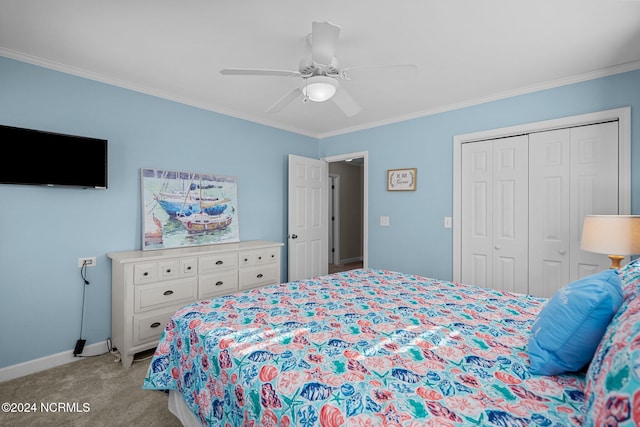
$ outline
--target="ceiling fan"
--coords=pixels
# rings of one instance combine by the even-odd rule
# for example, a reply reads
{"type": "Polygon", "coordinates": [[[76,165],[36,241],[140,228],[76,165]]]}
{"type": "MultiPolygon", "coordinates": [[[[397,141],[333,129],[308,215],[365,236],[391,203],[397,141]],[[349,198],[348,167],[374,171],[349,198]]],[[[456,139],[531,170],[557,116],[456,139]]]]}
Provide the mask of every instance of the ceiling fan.
{"type": "Polygon", "coordinates": [[[276,113],[297,99],[302,98],[303,102],[323,102],[330,99],[349,117],[358,114],[362,109],[340,84],[340,80],[405,79],[415,76],[417,72],[417,66],[412,64],[365,67],[357,67],[340,69],[334,53],[340,32],[340,27],[328,22],[321,22],[313,21],[312,26],[312,31],[307,37],[307,42],[311,49],[311,54],[302,58],[300,62],[298,71],[290,70],[252,69],[229,68],[223,69],[219,72],[224,75],[269,76],[300,77],[302,81],[300,85],[289,92],[268,108],[265,112],[276,113]]]}

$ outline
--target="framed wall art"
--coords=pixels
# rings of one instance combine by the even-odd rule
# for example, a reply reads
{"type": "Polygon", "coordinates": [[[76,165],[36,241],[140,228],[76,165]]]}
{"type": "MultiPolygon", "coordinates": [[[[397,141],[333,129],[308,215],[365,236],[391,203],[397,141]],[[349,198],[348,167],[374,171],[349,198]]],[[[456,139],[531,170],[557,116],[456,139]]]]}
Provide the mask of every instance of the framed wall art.
{"type": "Polygon", "coordinates": [[[235,177],[193,172],[187,172],[142,168],[141,173],[142,214],[143,218],[142,227],[143,232],[142,249],[145,250],[226,243],[239,241],[239,232],[237,202],[237,178],[235,177]]]}
{"type": "Polygon", "coordinates": [[[387,191],[415,191],[417,182],[417,168],[409,168],[407,169],[393,169],[387,170],[387,191]]]}

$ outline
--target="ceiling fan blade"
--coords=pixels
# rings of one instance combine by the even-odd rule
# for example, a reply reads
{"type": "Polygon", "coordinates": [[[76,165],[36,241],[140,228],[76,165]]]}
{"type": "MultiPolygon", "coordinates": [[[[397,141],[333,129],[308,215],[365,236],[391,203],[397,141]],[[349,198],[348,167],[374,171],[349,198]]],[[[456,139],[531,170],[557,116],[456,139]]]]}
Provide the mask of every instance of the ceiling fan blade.
{"type": "Polygon", "coordinates": [[[374,66],[370,67],[359,67],[349,68],[341,70],[340,75],[344,80],[351,80],[355,79],[360,80],[385,79],[409,79],[417,76],[418,72],[418,67],[413,64],[406,64],[404,65],[374,66]]]}
{"type": "Polygon", "coordinates": [[[295,88],[286,94],[270,107],[265,111],[268,113],[276,113],[280,111],[289,104],[298,98],[303,96],[302,92],[299,88],[295,88]]]}
{"type": "Polygon", "coordinates": [[[342,110],[345,115],[349,117],[353,116],[357,114],[361,111],[361,107],[358,104],[344,88],[340,87],[332,98],[333,102],[342,110]]]}
{"type": "Polygon", "coordinates": [[[312,26],[311,46],[312,54],[312,60],[316,63],[322,65],[331,65],[335,55],[335,49],[340,32],[340,27],[325,21],[326,22],[321,22],[313,21],[312,26]]]}
{"type": "Polygon", "coordinates": [[[224,75],[237,75],[260,76],[275,76],[296,77],[300,77],[300,72],[296,71],[284,70],[256,69],[223,69],[219,72],[224,75]]]}

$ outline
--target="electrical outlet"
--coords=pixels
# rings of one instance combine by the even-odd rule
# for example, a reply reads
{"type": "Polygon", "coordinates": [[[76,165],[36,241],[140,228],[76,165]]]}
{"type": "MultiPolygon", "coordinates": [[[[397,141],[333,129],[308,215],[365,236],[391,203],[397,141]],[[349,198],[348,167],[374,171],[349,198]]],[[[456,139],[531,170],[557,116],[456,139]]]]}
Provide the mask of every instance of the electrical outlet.
{"type": "Polygon", "coordinates": [[[78,268],[82,268],[83,266],[92,267],[96,266],[96,257],[86,257],[82,258],[78,258],[78,268]]]}

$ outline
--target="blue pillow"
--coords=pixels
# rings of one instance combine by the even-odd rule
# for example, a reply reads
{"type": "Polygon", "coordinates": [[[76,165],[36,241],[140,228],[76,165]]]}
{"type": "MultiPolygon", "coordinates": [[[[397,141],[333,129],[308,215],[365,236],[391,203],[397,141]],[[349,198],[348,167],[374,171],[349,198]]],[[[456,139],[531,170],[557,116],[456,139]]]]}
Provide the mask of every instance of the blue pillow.
{"type": "Polygon", "coordinates": [[[616,269],[610,269],[583,278],[567,285],[555,293],[540,312],[532,326],[528,344],[528,351],[531,374],[552,375],[568,372],[578,371],[591,361],[611,319],[623,302],[621,283],[616,269]]]}

